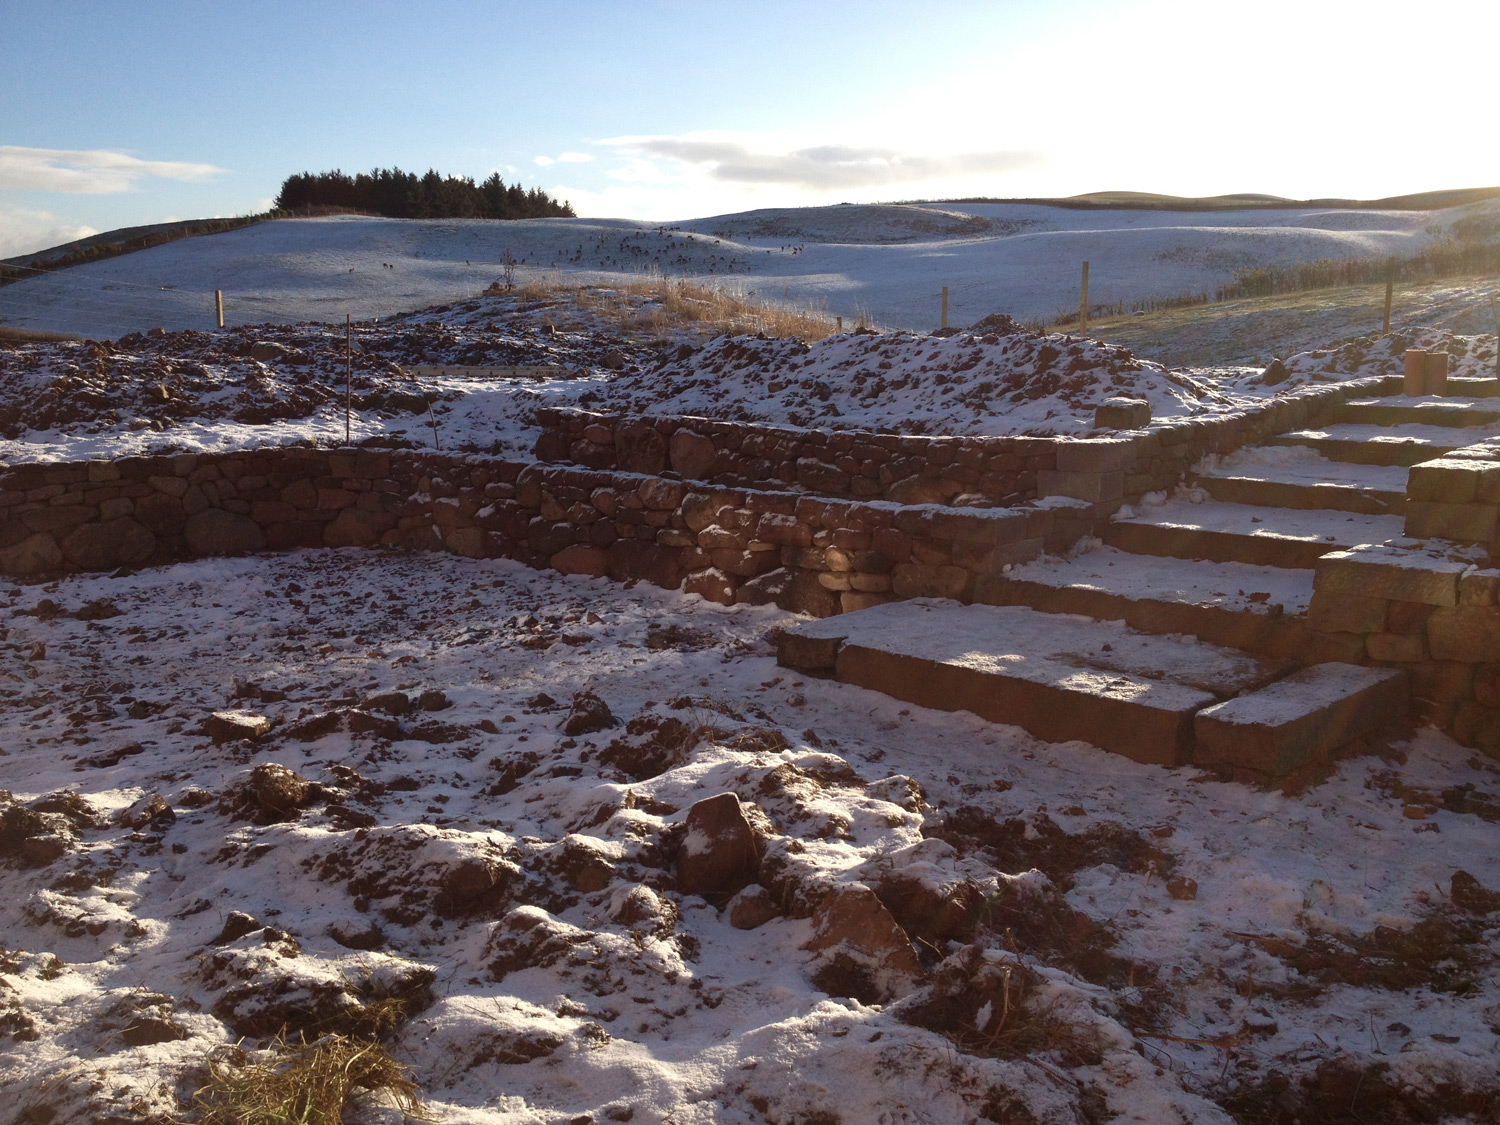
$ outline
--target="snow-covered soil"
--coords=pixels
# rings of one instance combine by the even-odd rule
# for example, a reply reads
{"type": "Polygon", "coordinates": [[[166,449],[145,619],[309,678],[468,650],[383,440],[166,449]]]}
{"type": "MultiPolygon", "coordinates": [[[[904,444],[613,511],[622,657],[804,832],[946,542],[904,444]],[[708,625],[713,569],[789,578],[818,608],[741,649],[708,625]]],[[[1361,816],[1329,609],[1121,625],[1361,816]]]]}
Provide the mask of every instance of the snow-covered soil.
{"type": "MultiPolygon", "coordinates": [[[[175,1112],[210,1052],[271,1034],[383,1028],[443,1122],[1140,1122],[1485,1120],[1494,1103],[1500,989],[1496,963],[1500,769],[1430,731],[1394,732],[1381,757],[1351,759],[1306,792],[1287,795],[1131,763],[1081,744],[1046,745],[1013,728],[909,706],[837,682],[796,679],[773,663],[770,630],[794,619],[771,608],[720,608],[689,596],[452,557],[343,550],[195,563],[0,593],[0,709],[4,722],[0,824],[0,1121],[143,1121],[175,1112]],[[737,792],[762,840],[759,882],[724,910],[678,886],[685,817],[696,800],[737,792]],[[872,886],[920,940],[921,978],[882,991],[877,974],[816,944],[815,906],[832,887],[872,886]],[[260,742],[212,741],[203,722],[231,707],[272,720],[260,742]],[[581,692],[603,699],[616,725],[564,733],[581,692]]],[[[360,1120],[397,1120],[373,1107],[360,1120]]]]}
{"type": "MultiPolygon", "coordinates": [[[[0,348],[0,462],[71,460],[170,449],[210,452],[261,444],[345,442],[347,390],[350,441],[525,456],[535,444],[538,407],[573,406],[625,414],[677,413],[779,424],[935,434],[1081,434],[1093,432],[1095,405],[1114,395],[1146,398],[1158,420],[1219,414],[1307,385],[1400,371],[1406,345],[1449,350],[1453,376],[1487,376],[1493,369],[1496,338],[1429,330],[1386,339],[1363,338],[1287,358],[1285,379],[1268,382],[1260,368],[1167,369],[1119,347],[1083,337],[1027,331],[1005,317],[988,318],[975,332],[949,336],[843,333],[812,344],[753,336],[721,337],[705,342],[689,328],[625,336],[589,303],[587,292],[533,300],[491,295],[356,326],[348,359],[341,325],[253,325],[219,332],[136,333],[115,341],[22,343],[0,348]],[[511,376],[490,371],[422,373],[429,366],[549,368],[511,376]]],[[[653,297],[632,297],[648,313],[653,297]]]]}
{"type": "Polygon", "coordinates": [[[964,326],[997,312],[1032,321],[1077,307],[1081,262],[1090,261],[1090,302],[1105,305],[1212,291],[1240,268],[1318,260],[1410,254],[1449,235],[1456,223],[1500,215],[1500,200],[1429,212],[1297,210],[1232,212],[1088,211],[1020,204],[878,205],[769,210],[661,224],[599,219],[549,219],[498,223],[475,220],[394,220],[353,217],[279,221],[175,243],[0,288],[0,325],[108,338],[154,327],[204,329],[214,324],[213,292],[223,290],[228,324],[382,317],[468,296],[496,279],[508,250],[521,281],[554,277],[593,283],[646,273],[712,281],[760,298],[816,306],[853,324],[861,316],[884,326],[929,330],[939,324],[941,289],[949,288],[949,323],[964,326]]]}

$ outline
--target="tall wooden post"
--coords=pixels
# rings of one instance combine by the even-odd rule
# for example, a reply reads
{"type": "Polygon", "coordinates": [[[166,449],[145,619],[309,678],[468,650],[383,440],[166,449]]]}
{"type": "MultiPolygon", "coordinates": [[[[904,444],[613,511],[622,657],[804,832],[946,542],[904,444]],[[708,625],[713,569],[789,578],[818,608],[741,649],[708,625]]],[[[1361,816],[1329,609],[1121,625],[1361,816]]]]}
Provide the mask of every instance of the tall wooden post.
{"type": "Polygon", "coordinates": [[[1080,312],[1079,320],[1080,324],[1080,334],[1087,333],[1089,307],[1088,298],[1089,276],[1089,262],[1085,260],[1082,264],[1081,295],[1080,312]]]}
{"type": "Polygon", "coordinates": [[[220,329],[224,329],[224,316],[223,297],[222,290],[215,290],[215,296],[217,327],[220,329]]]}
{"type": "Polygon", "coordinates": [[[1393,295],[1394,273],[1394,258],[1388,260],[1383,319],[1382,336],[1389,336],[1391,329],[1391,319],[1393,295]]]}
{"type": "Polygon", "coordinates": [[[351,445],[352,359],[352,324],[350,315],[346,313],[346,446],[351,445]]]}
{"type": "Polygon", "coordinates": [[[941,292],[941,319],[940,326],[941,330],[946,330],[948,326],[948,317],[949,291],[947,286],[943,286],[941,292]]]}

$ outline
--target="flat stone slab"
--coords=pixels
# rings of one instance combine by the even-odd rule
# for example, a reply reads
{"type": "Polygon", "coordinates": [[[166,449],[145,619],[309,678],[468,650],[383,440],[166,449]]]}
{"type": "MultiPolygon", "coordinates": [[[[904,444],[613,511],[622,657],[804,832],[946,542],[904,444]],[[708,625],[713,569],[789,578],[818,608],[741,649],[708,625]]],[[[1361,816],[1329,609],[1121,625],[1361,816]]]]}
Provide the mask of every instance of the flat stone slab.
{"type": "Polygon", "coordinates": [[[839,680],[938,710],[966,710],[992,721],[1014,724],[1047,741],[1081,740],[1144,763],[1181,766],[1191,758],[1194,714],[1221,698],[1261,686],[1286,671],[1282,665],[1195,640],[1138,633],[1117,622],[1101,622],[1080,616],[1042,613],[1027,608],[960,604],[933,599],[914,599],[797,626],[783,634],[778,660],[802,671],[832,671],[839,680]]]}
{"type": "Polygon", "coordinates": [[[1197,504],[1177,498],[1165,504],[1141,508],[1127,518],[1118,517],[1102,531],[1107,544],[1132,553],[1301,569],[1312,568],[1320,556],[1335,549],[1378,542],[1403,535],[1403,522],[1400,516],[1363,514],[1329,509],[1287,509],[1209,500],[1197,504]]]}
{"type": "Polygon", "coordinates": [[[1326,759],[1330,752],[1347,743],[1402,719],[1407,713],[1409,694],[1406,672],[1398,669],[1384,669],[1337,663],[1313,665],[1260,689],[1203,709],[1195,718],[1195,764],[1246,769],[1281,777],[1304,765],[1326,759]]]}

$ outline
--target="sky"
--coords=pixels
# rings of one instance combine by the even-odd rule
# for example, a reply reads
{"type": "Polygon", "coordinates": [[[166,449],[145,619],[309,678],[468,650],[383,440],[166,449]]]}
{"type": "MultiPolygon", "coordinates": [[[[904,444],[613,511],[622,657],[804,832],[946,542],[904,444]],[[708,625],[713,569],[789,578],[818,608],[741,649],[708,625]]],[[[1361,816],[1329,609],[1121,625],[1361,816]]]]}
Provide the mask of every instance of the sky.
{"type": "Polygon", "coordinates": [[[1423,190],[1500,184],[1488,46],[1500,40],[1500,5],[1493,1],[1263,0],[1244,6],[1193,0],[886,0],[726,3],[703,0],[508,0],[176,2],[172,0],[0,0],[0,258],[127,225],[264,211],[293,172],[386,167],[505,179],[567,199],[580,215],[669,221],[769,207],[967,196],[1037,197],[1122,189],[1192,195],[1240,192],[1368,198],[1423,190]]]}

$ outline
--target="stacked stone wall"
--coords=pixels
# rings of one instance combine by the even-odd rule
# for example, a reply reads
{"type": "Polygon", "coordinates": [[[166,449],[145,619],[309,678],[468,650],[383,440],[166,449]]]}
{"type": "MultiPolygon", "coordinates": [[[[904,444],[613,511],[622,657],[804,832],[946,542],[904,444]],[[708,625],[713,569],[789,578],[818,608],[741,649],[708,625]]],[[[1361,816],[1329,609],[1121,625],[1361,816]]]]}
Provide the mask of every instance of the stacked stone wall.
{"type": "Polygon", "coordinates": [[[1286,431],[1325,423],[1348,398],[1399,391],[1400,380],[1382,377],[1308,388],[1224,415],[1156,423],[1148,428],[1095,439],[1067,437],[931,437],[847,430],[802,429],[686,416],[626,417],[569,409],[540,410],[541,433],[534,451],[541,462],[570,462],[587,468],[674,474],[684,479],[731,487],[775,486],[843,499],[1012,506],[1044,496],[1066,496],[1100,506],[1101,514],[1177,483],[1207,454],[1223,454],[1286,431]]]}
{"type": "Polygon", "coordinates": [[[969,599],[978,578],[1087,532],[1088,515],[1063,506],[1009,511],[845,502],[792,493],[701,487],[657,476],[441,455],[286,448],[211,455],[181,455],[69,464],[20,465],[0,473],[0,572],[22,577],[158,564],[193,558],[305,547],[382,546],[451,551],[468,557],[511,558],[535,566],[687,589],[722,603],[772,603],[822,616],[915,595],[969,599]]]}
{"type": "Polygon", "coordinates": [[[1347,640],[1366,663],[1404,669],[1410,674],[1414,716],[1450,733],[1461,743],[1500,757],[1500,569],[1416,549],[1382,546],[1330,553],[1319,562],[1308,619],[1311,629],[1347,640]]]}

